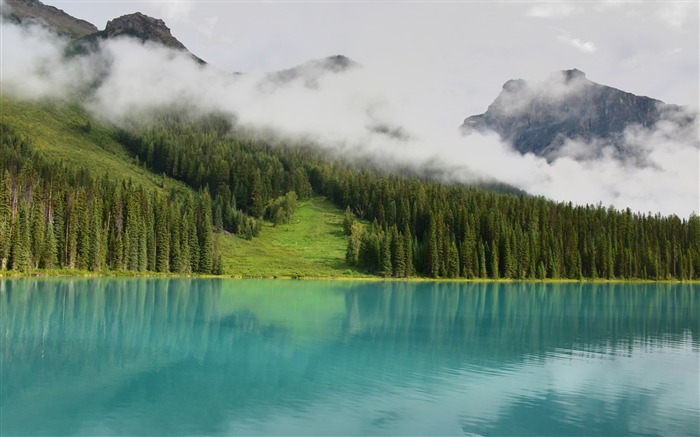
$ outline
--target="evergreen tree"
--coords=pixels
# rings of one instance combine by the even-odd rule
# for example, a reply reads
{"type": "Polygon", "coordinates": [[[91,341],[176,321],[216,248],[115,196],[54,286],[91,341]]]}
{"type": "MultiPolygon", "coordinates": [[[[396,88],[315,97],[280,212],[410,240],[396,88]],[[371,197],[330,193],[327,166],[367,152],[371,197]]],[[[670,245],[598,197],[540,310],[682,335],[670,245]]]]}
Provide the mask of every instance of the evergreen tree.
{"type": "Polygon", "coordinates": [[[394,277],[406,277],[406,256],[404,246],[404,237],[399,232],[396,224],[392,225],[391,238],[391,242],[392,264],[394,269],[393,274],[394,277]]]}
{"type": "Polygon", "coordinates": [[[448,254],[447,277],[454,278],[459,277],[460,273],[459,255],[455,241],[449,245],[448,254]]]}
{"type": "Polygon", "coordinates": [[[381,258],[380,271],[381,275],[385,277],[390,277],[393,275],[393,271],[391,251],[391,238],[389,234],[385,233],[381,243],[380,254],[381,258]]]}
{"type": "Polygon", "coordinates": [[[170,272],[170,230],[168,220],[168,206],[165,200],[161,198],[153,201],[157,203],[154,208],[155,216],[155,240],[156,256],[155,269],[159,272],[170,272]]]}
{"type": "Polygon", "coordinates": [[[44,223],[44,212],[43,201],[40,188],[37,182],[35,185],[32,199],[32,203],[30,207],[31,225],[30,237],[31,259],[30,263],[33,268],[38,268],[43,252],[43,247],[45,238],[44,223]]]}
{"type": "Polygon", "coordinates": [[[13,239],[12,256],[12,269],[22,272],[28,272],[30,268],[30,255],[31,249],[29,213],[29,209],[27,204],[24,199],[21,199],[19,206],[18,220],[16,224],[16,234],[13,239]]]}
{"type": "Polygon", "coordinates": [[[170,271],[175,272],[180,272],[182,268],[181,233],[182,228],[180,218],[180,211],[178,205],[174,204],[169,210],[170,233],[169,237],[170,257],[169,261],[170,271]]]}
{"type": "Polygon", "coordinates": [[[485,246],[480,239],[477,244],[478,250],[479,266],[479,270],[478,277],[483,279],[487,277],[486,259],[486,255],[485,246]]]}
{"type": "Polygon", "coordinates": [[[200,262],[200,246],[198,237],[197,232],[197,224],[194,217],[194,212],[190,211],[188,215],[188,221],[189,225],[188,234],[188,238],[190,265],[190,272],[199,272],[200,270],[199,266],[200,262]]]}
{"type": "Polygon", "coordinates": [[[99,271],[103,269],[104,256],[103,239],[102,216],[102,210],[103,208],[102,199],[96,191],[92,200],[89,212],[90,230],[91,235],[89,255],[89,269],[92,271],[99,271]]]}
{"type": "Polygon", "coordinates": [[[41,262],[39,267],[46,269],[52,269],[58,265],[57,250],[57,242],[54,229],[53,220],[49,219],[46,228],[46,238],[44,244],[44,249],[41,262]]]}
{"type": "Polygon", "coordinates": [[[413,251],[413,241],[410,229],[409,227],[406,227],[403,234],[404,262],[404,269],[405,273],[404,276],[408,277],[414,274],[413,251]]]}
{"type": "Polygon", "coordinates": [[[198,209],[200,214],[198,231],[200,252],[199,272],[204,273],[212,273],[214,259],[213,230],[211,215],[211,198],[208,189],[206,188],[200,196],[200,205],[198,209]]]}
{"type": "Polygon", "coordinates": [[[349,265],[353,266],[358,264],[362,237],[363,233],[363,229],[361,225],[357,223],[353,223],[350,236],[348,240],[348,244],[346,250],[346,261],[349,265]]]}
{"type": "Polygon", "coordinates": [[[490,269],[489,274],[492,279],[498,279],[500,275],[499,266],[499,257],[498,246],[493,239],[490,244],[490,269]]]}
{"type": "Polygon", "coordinates": [[[343,223],[343,229],[346,235],[351,235],[352,229],[352,227],[355,222],[355,217],[351,210],[349,206],[347,206],[345,211],[343,223]]]}
{"type": "Polygon", "coordinates": [[[266,206],[264,195],[264,188],[261,173],[259,169],[255,171],[255,172],[251,190],[250,211],[251,215],[259,218],[263,216],[266,206]]]}
{"type": "Polygon", "coordinates": [[[11,199],[11,182],[9,170],[4,170],[2,179],[0,182],[0,270],[6,270],[8,266],[8,261],[10,250],[12,216],[11,199]]]}
{"type": "Polygon", "coordinates": [[[380,239],[373,230],[362,233],[360,243],[360,250],[358,256],[359,264],[370,272],[375,273],[379,271],[381,258],[381,246],[380,239]]]}
{"type": "Polygon", "coordinates": [[[427,235],[427,246],[428,250],[427,265],[427,272],[431,277],[436,278],[440,276],[440,262],[438,248],[438,244],[437,227],[433,218],[430,219],[429,231],[427,235]]]}

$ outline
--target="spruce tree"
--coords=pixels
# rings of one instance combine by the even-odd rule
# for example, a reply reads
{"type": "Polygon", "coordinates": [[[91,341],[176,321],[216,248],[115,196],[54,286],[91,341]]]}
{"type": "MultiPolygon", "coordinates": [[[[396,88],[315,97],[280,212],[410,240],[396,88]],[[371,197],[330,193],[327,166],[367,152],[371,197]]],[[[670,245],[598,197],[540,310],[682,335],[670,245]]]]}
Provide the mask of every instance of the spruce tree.
{"type": "Polygon", "coordinates": [[[180,223],[180,256],[181,258],[180,267],[178,271],[180,273],[192,273],[192,266],[190,258],[190,253],[191,251],[190,246],[189,231],[190,227],[189,225],[188,216],[184,215],[184,208],[183,210],[180,223]]]}
{"type": "Polygon", "coordinates": [[[199,266],[200,262],[200,248],[197,229],[197,224],[194,216],[194,212],[190,211],[188,214],[188,240],[190,264],[190,272],[199,272],[200,270],[199,266]]]}
{"type": "Polygon", "coordinates": [[[66,219],[65,260],[66,266],[73,270],[76,266],[78,238],[80,219],[80,206],[76,207],[78,194],[67,193],[66,210],[66,219]]]}
{"type": "Polygon", "coordinates": [[[493,279],[498,279],[500,274],[499,269],[499,257],[498,246],[493,239],[490,244],[490,277],[493,279]]]}
{"type": "Polygon", "coordinates": [[[259,169],[257,169],[254,174],[254,177],[251,190],[250,209],[251,215],[257,218],[262,218],[265,211],[266,205],[264,194],[264,188],[262,180],[261,173],[259,169]]]}
{"type": "Polygon", "coordinates": [[[385,277],[391,277],[393,273],[393,268],[391,258],[391,238],[389,233],[385,233],[384,237],[382,239],[380,251],[381,262],[380,263],[380,274],[385,277]]]}
{"type": "Polygon", "coordinates": [[[168,219],[168,207],[166,201],[161,198],[157,199],[154,199],[155,221],[155,248],[156,255],[155,270],[159,272],[166,272],[170,271],[170,235],[168,219]]]}
{"type": "Polygon", "coordinates": [[[405,258],[404,264],[405,278],[413,275],[415,270],[413,260],[413,240],[410,229],[409,227],[406,227],[403,234],[403,241],[404,254],[405,258]]]}
{"type": "Polygon", "coordinates": [[[42,259],[40,266],[45,269],[52,269],[58,265],[57,250],[57,242],[54,229],[53,220],[49,219],[46,226],[46,238],[44,242],[44,249],[42,259]]]}
{"type": "Polygon", "coordinates": [[[207,274],[212,273],[214,258],[213,229],[211,217],[211,198],[208,189],[206,188],[200,196],[200,202],[198,210],[200,216],[198,233],[199,237],[200,255],[199,272],[207,274]]]}
{"type": "Polygon", "coordinates": [[[77,223],[77,240],[75,266],[79,269],[87,269],[89,264],[91,240],[93,236],[90,228],[90,224],[87,201],[87,194],[84,188],[80,187],[77,191],[76,198],[74,205],[75,223],[77,223]]]}
{"type": "Polygon", "coordinates": [[[177,204],[173,203],[170,209],[169,207],[170,236],[169,244],[170,248],[170,271],[175,272],[179,272],[182,270],[181,241],[181,233],[180,210],[177,204]]]}
{"type": "Polygon", "coordinates": [[[394,268],[393,277],[406,277],[406,268],[405,264],[406,258],[404,246],[404,237],[398,231],[397,225],[395,223],[392,227],[392,263],[394,268]]]}
{"type": "Polygon", "coordinates": [[[433,218],[431,217],[427,239],[428,254],[427,259],[427,272],[431,277],[436,278],[440,276],[440,263],[438,245],[437,227],[433,218]]]}
{"type": "Polygon", "coordinates": [[[97,188],[93,193],[93,197],[88,214],[89,214],[90,241],[89,260],[88,268],[92,271],[101,271],[103,267],[104,254],[103,239],[103,231],[102,214],[103,204],[97,188]]]}
{"type": "Polygon", "coordinates": [[[343,228],[345,235],[351,235],[352,229],[352,227],[355,222],[355,217],[351,210],[349,206],[347,206],[345,212],[343,222],[343,228]]]}
{"type": "Polygon", "coordinates": [[[11,183],[9,171],[5,170],[1,181],[0,182],[0,270],[6,270],[8,266],[8,261],[10,248],[12,216],[11,199],[11,183]]]}
{"type": "Polygon", "coordinates": [[[32,268],[38,268],[43,251],[43,246],[45,238],[44,221],[44,206],[39,183],[36,182],[32,199],[32,204],[30,205],[31,227],[30,233],[31,237],[30,247],[31,247],[31,263],[32,268]]]}
{"type": "Polygon", "coordinates": [[[30,268],[31,243],[30,234],[30,228],[29,209],[27,204],[24,199],[21,199],[19,208],[17,228],[18,232],[16,238],[16,243],[14,247],[13,258],[13,269],[22,272],[28,272],[30,268]]]}
{"type": "Polygon", "coordinates": [[[450,278],[454,278],[459,277],[460,273],[459,256],[456,244],[454,241],[449,245],[448,253],[447,268],[447,276],[450,278]]]}

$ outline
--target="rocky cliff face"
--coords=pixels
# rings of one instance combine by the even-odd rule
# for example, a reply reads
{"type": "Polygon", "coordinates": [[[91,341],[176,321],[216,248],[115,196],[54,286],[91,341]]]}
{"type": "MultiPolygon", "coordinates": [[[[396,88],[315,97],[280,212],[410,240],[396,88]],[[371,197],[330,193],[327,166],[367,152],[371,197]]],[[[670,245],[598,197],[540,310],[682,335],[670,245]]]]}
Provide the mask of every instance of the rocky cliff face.
{"type": "Polygon", "coordinates": [[[677,112],[681,108],[647,97],[638,96],[588,80],[583,72],[575,69],[558,72],[542,83],[530,83],[523,80],[511,80],[505,83],[501,92],[484,114],[468,117],[461,126],[464,131],[495,131],[505,140],[511,143],[515,149],[524,154],[530,152],[540,156],[552,156],[567,139],[575,139],[589,142],[598,138],[621,149],[624,129],[633,123],[649,128],[667,114],[677,112]]]}
{"type": "Polygon", "coordinates": [[[61,10],[51,6],[45,5],[41,2],[37,0],[5,0],[2,10],[3,18],[19,24],[24,24],[35,23],[46,27],[63,36],[73,39],[82,37],[98,31],[97,27],[87,21],[75,18],[61,10]]]}
{"type": "Polygon", "coordinates": [[[106,25],[105,29],[101,32],[103,38],[112,38],[124,35],[136,38],[142,41],[151,41],[174,49],[183,50],[187,50],[185,46],[172,35],[169,28],[165,24],[163,20],[158,19],[147,16],[139,12],[122,16],[109,21],[106,25]]]}
{"type": "Polygon", "coordinates": [[[150,42],[159,44],[170,48],[188,53],[194,60],[200,63],[206,63],[188,51],[184,45],[171,34],[170,30],[166,25],[163,20],[150,17],[139,12],[136,13],[125,15],[109,21],[104,30],[92,33],[77,40],[69,47],[68,54],[72,55],[95,51],[99,46],[99,41],[109,39],[120,37],[129,37],[134,38],[143,42],[150,42]]]}

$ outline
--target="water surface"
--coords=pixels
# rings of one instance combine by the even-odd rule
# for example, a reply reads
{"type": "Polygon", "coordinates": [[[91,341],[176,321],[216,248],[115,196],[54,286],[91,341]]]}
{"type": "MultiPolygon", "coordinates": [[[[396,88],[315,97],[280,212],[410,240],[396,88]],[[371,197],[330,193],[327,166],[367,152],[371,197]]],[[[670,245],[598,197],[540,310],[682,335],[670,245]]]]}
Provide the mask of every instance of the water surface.
{"type": "Polygon", "coordinates": [[[2,346],[0,435],[229,435],[233,434],[336,435],[697,435],[700,431],[699,382],[700,356],[700,286],[669,284],[496,284],[180,279],[104,279],[0,279],[2,346]]]}

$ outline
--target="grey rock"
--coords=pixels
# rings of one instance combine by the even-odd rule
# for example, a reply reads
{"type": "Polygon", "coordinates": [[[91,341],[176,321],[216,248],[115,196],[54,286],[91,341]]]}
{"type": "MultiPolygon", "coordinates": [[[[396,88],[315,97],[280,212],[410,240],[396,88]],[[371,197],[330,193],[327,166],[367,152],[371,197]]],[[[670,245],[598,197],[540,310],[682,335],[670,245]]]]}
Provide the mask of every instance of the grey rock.
{"type": "Polygon", "coordinates": [[[4,19],[19,24],[37,24],[45,27],[60,35],[73,39],[82,37],[98,31],[97,27],[87,21],[76,18],[57,8],[43,4],[40,0],[5,0],[2,13],[4,19]]]}
{"type": "Polygon", "coordinates": [[[520,79],[506,81],[500,93],[484,114],[467,117],[461,127],[464,132],[477,131],[494,131],[521,153],[532,153],[539,156],[551,157],[556,155],[557,150],[569,139],[579,140],[585,143],[604,142],[615,147],[620,154],[625,154],[623,133],[627,127],[635,124],[644,127],[651,127],[664,117],[673,117],[682,112],[682,108],[647,97],[636,95],[590,81],[581,70],[574,69],[557,72],[541,83],[531,83],[520,79]]]}

